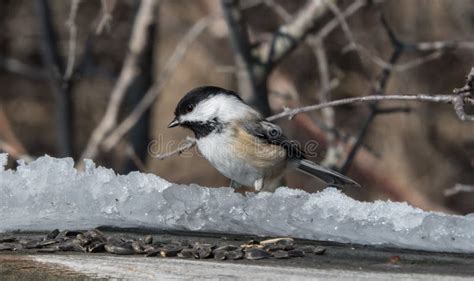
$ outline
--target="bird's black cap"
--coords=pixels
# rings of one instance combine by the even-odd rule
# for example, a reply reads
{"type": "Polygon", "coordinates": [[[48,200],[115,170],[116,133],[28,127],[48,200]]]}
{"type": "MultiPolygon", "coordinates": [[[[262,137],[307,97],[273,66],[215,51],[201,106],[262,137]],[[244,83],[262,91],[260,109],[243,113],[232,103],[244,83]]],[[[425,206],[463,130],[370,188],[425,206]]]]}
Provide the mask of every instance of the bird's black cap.
{"type": "Polygon", "coordinates": [[[180,101],[177,106],[175,110],[175,116],[177,117],[184,114],[188,113],[193,108],[200,102],[210,97],[218,95],[228,95],[233,96],[241,100],[242,100],[235,92],[218,87],[214,86],[203,86],[201,87],[195,88],[187,93],[180,101]]]}

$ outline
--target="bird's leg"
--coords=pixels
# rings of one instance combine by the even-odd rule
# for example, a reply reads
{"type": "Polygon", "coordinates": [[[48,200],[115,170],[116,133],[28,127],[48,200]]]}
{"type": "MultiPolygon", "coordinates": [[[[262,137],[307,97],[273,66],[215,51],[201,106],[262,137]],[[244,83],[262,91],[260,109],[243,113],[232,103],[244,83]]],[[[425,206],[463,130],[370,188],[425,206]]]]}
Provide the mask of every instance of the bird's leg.
{"type": "Polygon", "coordinates": [[[243,186],[239,183],[233,180],[231,180],[230,183],[229,187],[233,188],[234,189],[238,189],[242,187],[243,186]]]}
{"type": "Polygon", "coordinates": [[[261,191],[263,187],[264,179],[262,178],[260,179],[255,181],[254,184],[255,192],[257,192],[261,191]]]}
{"type": "Polygon", "coordinates": [[[263,187],[261,191],[274,192],[278,187],[283,186],[282,183],[281,176],[277,176],[279,177],[269,178],[265,178],[264,181],[263,187]]]}

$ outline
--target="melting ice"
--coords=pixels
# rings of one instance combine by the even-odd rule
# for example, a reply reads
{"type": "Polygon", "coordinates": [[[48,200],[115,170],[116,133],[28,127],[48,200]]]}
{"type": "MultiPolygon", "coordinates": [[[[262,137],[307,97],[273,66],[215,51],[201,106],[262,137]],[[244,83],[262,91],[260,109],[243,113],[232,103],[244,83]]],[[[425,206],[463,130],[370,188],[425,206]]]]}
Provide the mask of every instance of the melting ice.
{"type": "Polygon", "coordinates": [[[281,187],[274,193],[262,193],[245,196],[235,193],[229,188],[208,188],[195,185],[180,185],[171,183],[155,175],[133,172],[127,175],[118,175],[112,170],[97,166],[91,161],[87,161],[85,171],[76,171],[72,158],[58,159],[47,156],[41,157],[29,164],[21,163],[16,170],[4,170],[7,154],[0,154],[0,231],[15,230],[45,230],[53,228],[69,229],[88,228],[104,225],[123,227],[145,227],[172,230],[184,230],[251,234],[265,236],[289,236],[299,238],[377,245],[387,245],[405,248],[425,250],[474,253],[474,214],[459,216],[422,211],[407,204],[387,201],[365,202],[356,201],[333,188],[328,188],[321,192],[312,194],[297,190],[281,187]]]}

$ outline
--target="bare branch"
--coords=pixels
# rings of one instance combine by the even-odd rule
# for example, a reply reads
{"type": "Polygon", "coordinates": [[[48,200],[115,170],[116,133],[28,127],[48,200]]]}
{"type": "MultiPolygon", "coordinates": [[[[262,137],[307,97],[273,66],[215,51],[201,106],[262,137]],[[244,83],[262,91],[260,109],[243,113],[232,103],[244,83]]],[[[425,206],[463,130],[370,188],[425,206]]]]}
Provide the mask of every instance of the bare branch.
{"type": "Polygon", "coordinates": [[[269,70],[284,57],[292,51],[314,28],[316,21],[322,17],[327,12],[328,7],[325,3],[326,1],[331,2],[335,2],[335,0],[311,0],[306,6],[301,9],[291,22],[281,26],[275,34],[270,42],[261,45],[258,49],[254,51],[254,55],[258,60],[266,65],[269,70]]]}
{"type": "Polygon", "coordinates": [[[324,48],[323,42],[316,42],[314,47],[315,49],[315,53],[318,60],[318,67],[320,75],[321,81],[321,89],[320,100],[323,102],[328,102],[330,99],[330,82],[329,67],[326,52],[324,48]]]}
{"type": "Polygon", "coordinates": [[[321,109],[323,108],[332,107],[350,104],[359,103],[363,103],[377,101],[413,101],[422,102],[445,103],[454,103],[458,96],[452,95],[436,95],[434,96],[430,95],[420,94],[418,95],[376,95],[360,97],[349,98],[337,100],[325,103],[314,105],[293,109],[288,109],[280,113],[267,118],[267,120],[272,121],[285,117],[290,117],[290,119],[297,114],[321,109]]]}
{"type": "Polygon", "coordinates": [[[454,187],[444,190],[444,196],[448,197],[456,195],[460,193],[469,193],[474,192],[474,187],[473,185],[457,184],[454,187]]]}
{"type": "Polygon", "coordinates": [[[467,102],[472,105],[474,100],[472,99],[466,98],[468,99],[461,97],[463,96],[457,96],[453,101],[454,108],[455,112],[459,119],[461,119],[463,121],[467,121],[474,122],[474,115],[471,116],[466,114],[464,110],[464,107],[467,102]]]}
{"type": "MultiPolygon", "coordinates": [[[[334,18],[330,21],[322,28],[318,31],[316,35],[314,36],[315,40],[321,40],[323,39],[333,32],[342,23],[341,18],[336,16],[335,18],[334,18]]],[[[363,7],[367,5],[369,1],[367,0],[356,0],[344,10],[341,14],[343,18],[347,18],[351,16],[361,9],[363,7]]]]}
{"type": "Polygon", "coordinates": [[[110,31],[110,24],[112,20],[112,12],[116,4],[116,0],[101,0],[102,10],[101,12],[102,14],[96,29],[96,34],[101,34],[105,28],[108,31],[110,31]]]}
{"type": "Polygon", "coordinates": [[[331,11],[335,16],[335,18],[339,21],[341,28],[345,35],[349,43],[348,49],[351,49],[356,48],[357,44],[355,41],[355,38],[348,24],[344,15],[338,7],[337,5],[330,1],[326,0],[324,0],[326,5],[328,6],[331,11]]]}
{"type": "Polygon", "coordinates": [[[379,67],[383,69],[387,69],[391,70],[395,72],[401,72],[406,71],[412,68],[417,67],[428,62],[432,61],[441,57],[443,53],[441,50],[433,52],[429,54],[403,63],[395,64],[388,62],[376,55],[375,55],[369,50],[365,47],[361,45],[356,45],[356,50],[360,54],[364,56],[369,58],[371,62],[372,62],[379,67]]]}
{"type": "Polygon", "coordinates": [[[474,49],[474,42],[470,41],[436,41],[432,42],[421,42],[409,45],[414,48],[418,51],[434,51],[450,49],[474,49]]]}
{"type": "Polygon", "coordinates": [[[73,134],[72,125],[74,116],[73,111],[71,92],[71,80],[64,80],[62,76],[64,72],[64,63],[57,44],[57,33],[55,29],[48,0],[35,0],[35,10],[40,36],[41,55],[43,63],[48,72],[49,82],[56,99],[55,110],[57,131],[58,155],[64,157],[73,155],[73,134]]]}
{"type": "Polygon", "coordinates": [[[0,139],[0,151],[7,153],[12,157],[19,160],[20,159],[27,161],[25,162],[30,162],[34,160],[34,158],[33,157],[29,155],[17,150],[14,146],[0,139]]]}
{"type": "Polygon", "coordinates": [[[346,19],[348,17],[367,4],[366,1],[360,0],[353,3],[343,12],[334,3],[330,2],[326,3],[336,17],[324,27],[316,36],[312,37],[315,41],[323,39],[326,36],[339,25],[340,25],[349,43],[344,49],[344,51],[355,50],[360,54],[368,58],[376,65],[384,69],[389,69],[398,72],[402,72],[421,65],[425,63],[439,58],[445,50],[450,49],[474,48],[474,42],[464,41],[457,42],[455,41],[429,42],[425,42],[414,44],[403,43],[408,46],[404,49],[412,49],[418,51],[431,51],[432,53],[401,64],[393,64],[384,60],[365,47],[357,43],[346,19]]]}
{"type": "MultiPolygon", "coordinates": [[[[398,39],[390,28],[387,32],[392,39],[392,43],[397,44],[401,44],[404,51],[432,52],[427,55],[402,64],[396,65],[390,63],[375,55],[365,47],[357,43],[352,32],[351,31],[344,14],[334,3],[328,2],[327,4],[338,20],[345,35],[349,42],[348,46],[344,48],[345,51],[354,50],[367,57],[374,63],[380,67],[385,69],[389,69],[398,72],[402,72],[430,61],[439,58],[443,53],[445,51],[449,49],[474,49],[474,42],[466,41],[437,41],[433,42],[409,43],[402,42],[398,39]]],[[[353,5],[357,5],[357,0],[353,5]]],[[[387,27],[386,20],[384,26],[387,27]]]]}
{"type": "Polygon", "coordinates": [[[143,98],[128,116],[104,139],[103,146],[104,150],[109,150],[133,127],[142,115],[153,103],[171,77],[179,63],[181,62],[190,46],[197,38],[208,26],[210,21],[210,17],[205,17],[195,23],[183,37],[176,47],[174,52],[166,64],[158,79],[158,82],[149,89],[143,98]]]}
{"type": "Polygon", "coordinates": [[[0,151],[4,151],[16,159],[23,159],[30,162],[33,158],[29,156],[24,146],[20,141],[13,130],[4,110],[0,103],[0,151]]]}
{"type": "Polygon", "coordinates": [[[471,116],[466,114],[464,108],[466,104],[473,105],[474,103],[474,68],[472,68],[470,72],[467,76],[465,85],[461,88],[453,90],[453,94],[457,95],[453,103],[454,105],[454,109],[458,117],[463,121],[474,121],[474,115],[471,116]]]}
{"type": "Polygon", "coordinates": [[[29,79],[40,80],[48,79],[48,75],[47,75],[45,70],[41,68],[36,66],[32,66],[24,63],[19,60],[12,58],[0,56],[0,69],[18,75],[23,76],[29,79]]]}
{"type": "MultiPolygon", "coordinates": [[[[336,166],[339,161],[342,152],[337,142],[337,135],[335,129],[335,110],[331,106],[326,108],[322,109],[322,115],[325,127],[328,129],[327,134],[327,143],[328,143],[325,157],[322,163],[327,167],[336,166]]],[[[331,93],[330,82],[329,67],[326,52],[322,41],[318,42],[314,42],[315,54],[318,60],[318,67],[320,75],[321,84],[320,95],[320,102],[326,102],[330,101],[330,91],[331,93]]]]}
{"type": "Polygon", "coordinates": [[[284,8],[278,3],[274,0],[263,0],[264,4],[269,7],[272,8],[274,12],[286,22],[290,22],[292,18],[292,15],[285,10],[287,9],[284,8]]]}
{"type": "Polygon", "coordinates": [[[221,0],[224,15],[230,35],[230,39],[234,52],[235,63],[237,67],[238,71],[236,72],[239,91],[245,101],[256,108],[266,116],[270,114],[270,107],[268,102],[267,87],[266,83],[267,77],[267,73],[266,69],[262,64],[256,63],[256,59],[251,52],[252,48],[248,33],[247,26],[243,18],[239,4],[240,0],[221,0]]]}
{"type": "Polygon", "coordinates": [[[74,67],[76,56],[77,32],[76,19],[77,13],[81,0],[72,0],[70,10],[69,17],[66,23],[67,27],[68,25],[69,33],[68,54],[67,63],[64,75],[64,79],[69,80],[71,79],[74,71],[74,67]]]}
{"type": "Polygon", "coordinates": [[[80,159],[90,158],[94,158],[98,151],[100,144],[106,136],[115,126],[117,122],[117,117],[120,105],[128,88],[136,76],[138,71],[137,66],[137,62],[146,45],[147,39],[147,30],[149,26],[153,24],[155,8],[158,2],[154,0],[142,0],[135,21],[129,45],[129,52],[126,58],[117,82],[112,91],[110,100],[105,113],[99,124],[94,130],[80,159]]]}
{"type": "Polygon", "coordinates": [[[405,101],[431,102],[438,103],[449,103],[453,104],[456,113],[462,121],[473,121],[474,117],[467,115],[464,111],[464,106],[467,104],[474,104],[471,95],[473,95],[474,73],[474,68],[473,68],[467,78],[467,81],[465,86],[459,89],[454,90],[455,95],[416,95],[376,95],[361,97],[357,97],[338,100],[299,108],[290,110],[288,109],[280,113],[266,119],[270,121],[285,117],[290,117],[290,119],[294,116],[299,113],[322,109],[324,108],[363,102],[384,101],[392,100],[405,101]]]}
{"type": "MultiPolygon", "coordinates": [[[[357,43],[344,14],[335,4],[331,2],[327,2],[327,4],[330,9],[334,14],[336,19],[338,20],[342,30],[344,33],[349,43],[344,49],[345,52],[352,50],[356,51],[361,55],[368,57],[371,61],[381,68],[395,71],[402,72],[414,67],[416,67],[429,61],[439,58],[442,54],[441,50],[436,51],[426,56],[421,57],[405,63],[397,65],[386,61],[378,56],[375,55],[369,50],[365,47],[357,43]]],[[[359,7],[358,5],[355,7],[359,7]]]]}
{"type": "Polygon", "coordinates": [[[457,88],[453,90],[453,93],[456,94],[470,93],[470,98],[474,98],[474,68],[472,68],[470,72],[466,77],[466,82],[464,86],[460,88],[457,88]]]}

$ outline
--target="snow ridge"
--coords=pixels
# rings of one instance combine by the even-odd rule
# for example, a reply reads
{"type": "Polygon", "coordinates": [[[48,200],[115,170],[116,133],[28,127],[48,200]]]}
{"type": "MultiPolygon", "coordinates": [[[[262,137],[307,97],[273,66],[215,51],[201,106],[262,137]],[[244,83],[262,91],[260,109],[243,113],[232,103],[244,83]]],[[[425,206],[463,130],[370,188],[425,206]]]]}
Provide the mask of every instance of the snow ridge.
{"type": "Polygon", "coordinates": [[[85,171],[77,171],[71,158],[60,159],[44,156],[28,164],[21,162],[16,171],[4,169],[8,155],[0,153],[0,231],[17,230],[47,230],[53,228],[68,229],[88,228],[106,225],[121,227],[143,227],[163,229],[237,233],[267,236],[287,236],[310,239],[377,245],[387,245],[404,248],[437,251],[474,253],[474,214],[459,216],[423,211],[407,204],[387,201],[361,202],[350,198],[335,188],[328,188],[321,192],[312,194],[283,187],[272,193],[251,194],[246,197],[233,192],[231,188],[209,188],[196,185],[181,185],[173,184],[155,175],[133,172],[127,175],[117,175],[113,170],[95,166],[93,162],[87,159],[85,171]]]}

